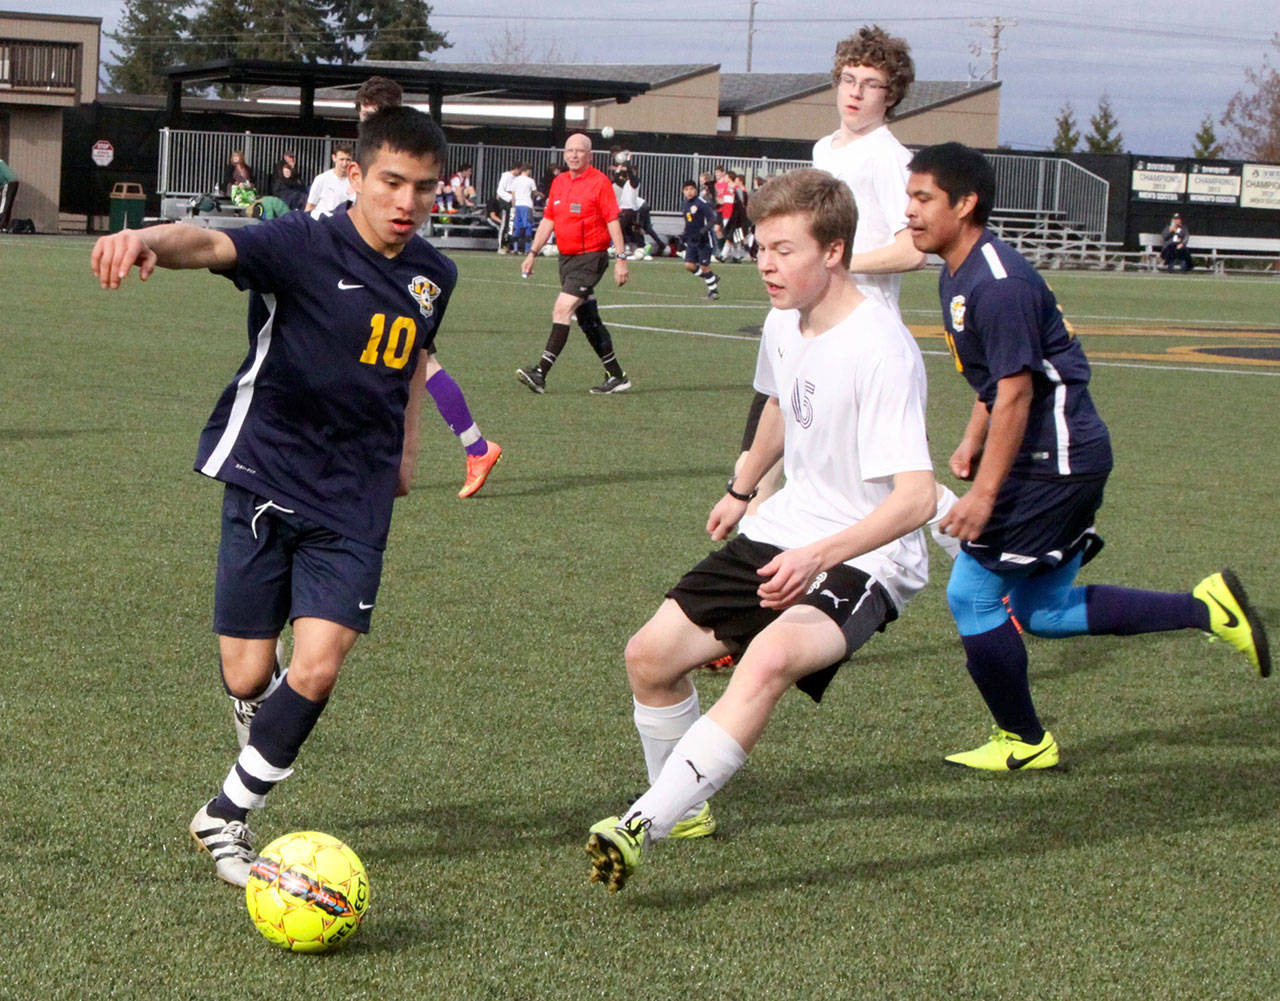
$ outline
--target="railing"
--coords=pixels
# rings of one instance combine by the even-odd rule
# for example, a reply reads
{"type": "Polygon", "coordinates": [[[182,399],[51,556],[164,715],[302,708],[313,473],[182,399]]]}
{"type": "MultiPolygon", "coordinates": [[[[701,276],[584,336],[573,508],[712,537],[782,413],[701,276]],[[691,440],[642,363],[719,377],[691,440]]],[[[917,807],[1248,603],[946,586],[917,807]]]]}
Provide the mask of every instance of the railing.
{"type": "MultiPolygon", "coordinates": [[[[296,152],[299,174],[306,183],[329,166],[333,137],[304,137],[162,129],[158,181],[158,194],[170,197],[190,197],[215,190],[232,151],[241,150],[264,187],[272,167],[287,151],[296,152]]],[[[1072,228],[1101,241],[1106,229],[1109,182],[1067,160],[993,153],[989,158],[997,174],[997,211],[1028,212],[1065,221],[1072,228]]],[[[756,176],[769,176],[810,163],[802,160],[633,152],[629,161],[640,182],[640,192],[654,212],[677,212],[682,205],[681,184],[720,164],[746,177],[748,190],[756,176]]],[[[473,166],[472,182],[483,200],[491,197],[502,173],[518,162],[531,163],[536,181],[548,167],[561,161],[561,148],[458,143],[450,145],[450,172],[469,162],[473,166]]],[[[593,151],[593,164],[603,170],[611,166],[609,151],[593,151]]]]}
{"type": "Polygon", "coordinates": [[[76,94],[79,87],[80,45],[76,43],[46,42],[0,38],[0,89],[76,94]]]}
{"type": "Polygon", "coordinates": [[[996,172],[997,192],[994,211],[1029,212],[1060,218],[1070,223],[1073,227],[1101,238],[1106,229],[1110,182],[1065,159],[997,154],[987,154],[996,172]]]}
{"type": "MultiPolygon", "coordinates": [[[[244,133],[210,132],[162,128],[156,188],[162,197],[187,198],[216,190],[232,151],[242,151],[260,186],[266,185],[273,165],[288,151],[296,153],[299,175],[307,182],[331,166],[330,151],[336,139],[329,137],[297,137],[244,133]]],[[[807,166],[809,161],[634,152],[629,164],[640,180],[640,191],[654,212],[676,212],[682,205],[681,183],[721,164],[747,177],[748,188],[756,175],[768,176],[799,166],[807,166]]],[[[561,148],[451,143],[448,170],[456,170],[465,162],[473,165],[472,183],[485,200],[493,194],[502,173],[518,162],[532,164],[536,181],[552,165],[562,161],[561,148]]],[[[608,150],[593,151],[593,165],[606,171],[612,161],[608,150]]]]}

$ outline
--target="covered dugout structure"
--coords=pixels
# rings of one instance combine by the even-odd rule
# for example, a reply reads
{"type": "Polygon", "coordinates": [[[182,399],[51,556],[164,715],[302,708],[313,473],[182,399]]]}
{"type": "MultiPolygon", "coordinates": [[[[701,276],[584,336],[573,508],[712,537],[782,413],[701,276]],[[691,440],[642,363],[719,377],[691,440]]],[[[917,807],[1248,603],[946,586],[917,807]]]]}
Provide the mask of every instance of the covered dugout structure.
{"type": "Polygon", "coordinates": [[[162,74],[168,81],[168,114],[172,125],[181,115],[184,87],[195,85],[233,85],[298,87],[300,94],[299,123],[304,128],[315,122],[315,93],[319,88],[357,87],[374,74],[397,81],[406,91],[428,95],[430,112],[440,122],[445,97],[463,96],[546,103],[553,107],[550,135],[551,145],[560,145],[566,137],[566,106],[610,99],[624,105],[651,87],[643,81],[525,74],[432,63],[409,64],[367,63],[336,65],[276,61],[228,59],[193,65],[166,68],[162,74]]]}

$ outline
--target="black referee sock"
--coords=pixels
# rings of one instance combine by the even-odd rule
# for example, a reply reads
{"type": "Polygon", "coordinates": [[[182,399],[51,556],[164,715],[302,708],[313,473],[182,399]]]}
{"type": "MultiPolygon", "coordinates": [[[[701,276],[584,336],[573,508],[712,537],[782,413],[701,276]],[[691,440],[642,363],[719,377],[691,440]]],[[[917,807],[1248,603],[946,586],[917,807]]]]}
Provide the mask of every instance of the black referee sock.
{"type": "Polygon", "coordinates": [[[553,323],[548,340],[537,366],[540,371],[544,374],[549,371],[564,348],[569,335],[569,324],[553,323]]]}

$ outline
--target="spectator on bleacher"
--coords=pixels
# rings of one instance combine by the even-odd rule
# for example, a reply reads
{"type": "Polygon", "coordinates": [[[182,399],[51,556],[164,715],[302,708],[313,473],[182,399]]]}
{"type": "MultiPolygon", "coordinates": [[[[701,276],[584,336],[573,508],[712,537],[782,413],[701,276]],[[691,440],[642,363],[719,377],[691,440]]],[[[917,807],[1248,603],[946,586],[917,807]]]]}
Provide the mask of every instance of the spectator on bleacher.
{"type": "Polygon", "coordinates": [[[350,167],[353,161],[352,146],[349,142],[336,142],[333,147],[331,155],[333,166],[316,177],[311,186],[304,208],[315,218],[330,214],[340,207],[354,200],[354,191],[350,188],[349,177],[350,167]]]}
{"type": "Polygon", "coordinates": [[[269,195],[280,199],[292,210],[300,210],[305,207],[308,190],[306,185],[298,173],[295,153],[290,151],[285,153],[273,170],[269,195]]]}
{"type": "Polygon", "coordinates": [[[549,192],[551,185],[555,179],[564,169],[563,165],[559,163],[554,163],[547,166],[538,185],[539,203],[544,203],[549,192]]]}
{"type": "Polygon", "coordinates": [[[450,178],[449,186],[453,194],[454,205],[457,209],[474,207],[476,203],[476,191],[472,183],[472,164],[464,163],[450,178]]]}
{"type": "Polygon", "coordinates": [[[256,184],[252,170],[245,160],[244,151],[236,150],[231,153],[229,161],[225,164],[220,189],[230,197],[235,195],[233,189],[247,185],[251,188],[256,188],[256,184]]]}
{"type": "Polygon", "coordinates": [[[1162,242],[1161,255],[1162,262],[1169,272],[1181,271],[1186,272],[1192,270],[1193,262],[1188,246],[1189,234],[1179,213],[1174,213],[1168,226],[1161,233],[1162,242]]]}

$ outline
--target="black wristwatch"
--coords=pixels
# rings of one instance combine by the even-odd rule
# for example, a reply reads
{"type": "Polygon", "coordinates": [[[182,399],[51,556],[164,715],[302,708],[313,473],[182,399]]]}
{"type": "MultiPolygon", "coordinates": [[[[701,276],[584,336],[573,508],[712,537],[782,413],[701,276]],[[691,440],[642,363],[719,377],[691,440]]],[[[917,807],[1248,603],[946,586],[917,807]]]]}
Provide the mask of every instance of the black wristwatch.
{"type": "Polygon", "coordinates": [[[728,480],[726,486],[726,492],[733,498],[743,502],[749,502],[757,496],[758,492],[758,487],[754,489],[748,494],[743,494],[734,490],[734,486],[736,475],[731,475],[728,480]]]}

